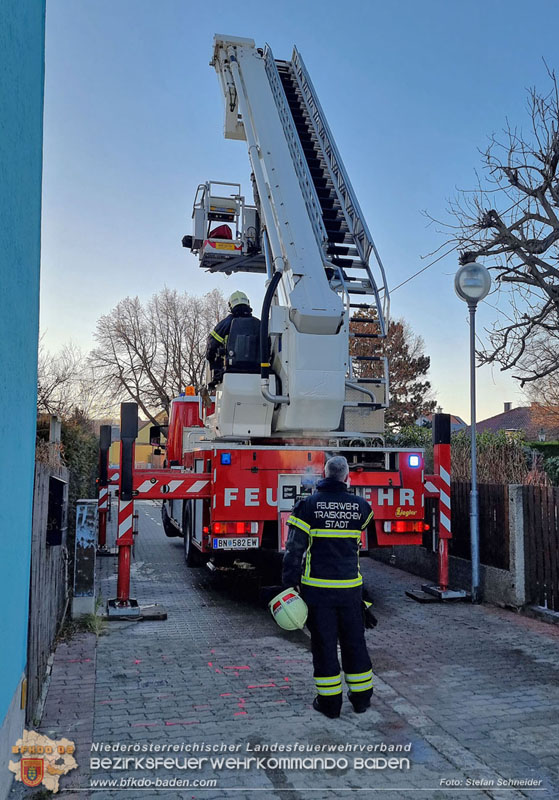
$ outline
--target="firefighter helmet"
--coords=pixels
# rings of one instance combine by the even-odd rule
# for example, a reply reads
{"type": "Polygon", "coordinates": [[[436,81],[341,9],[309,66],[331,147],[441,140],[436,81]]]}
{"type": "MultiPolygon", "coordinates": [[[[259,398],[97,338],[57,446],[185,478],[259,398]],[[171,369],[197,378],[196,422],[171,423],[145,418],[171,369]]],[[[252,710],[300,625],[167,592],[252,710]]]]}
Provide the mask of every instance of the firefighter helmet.
{"type": "Polygon", "coordinates": [[[308,614],[308,608],[305,602],[294,588],[287,588],[275,596],[268,604],[272,615],[277,624],[284,630],[289,630],[302,629],[306,622],[308,614]]]}
{"type": "Polygon", "coordinates": [[[235,291],[237,292],[232,293],[228,300],[228,305],[231,310],[239,305],[245,305],[250,306],[250,302],[246,294],[240,291],[235,291]]]}

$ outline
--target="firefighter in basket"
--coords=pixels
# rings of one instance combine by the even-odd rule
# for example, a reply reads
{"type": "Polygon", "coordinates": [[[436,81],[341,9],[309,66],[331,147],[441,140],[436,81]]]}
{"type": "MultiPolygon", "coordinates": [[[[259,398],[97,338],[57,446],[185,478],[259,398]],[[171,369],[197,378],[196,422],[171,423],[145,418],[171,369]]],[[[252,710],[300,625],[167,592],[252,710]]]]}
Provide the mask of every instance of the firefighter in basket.
{"type": "Polygon", "coordinates": [[[242,291],[235,291],[229,298],[228,303],[230,314],[218,323],[209,334],[206,351],[206,358],[212,372],[212,379],[207,389],[214,389],[217,384],[221,382],[226,371],[234,372],[255,373],[260,372],[260,346],[259,341],[260,321],[252,315],[249,298],[242,291]]]}
{"type": "MultiPolygon", "coordinates": [[[[339,717],[342,704],[342,678],[337,653],[338,641],[349,699],[356,713],[367,711],[373,691],[372,667],[365,641],[364,626],[372,627],[377,623],[363,595],[363,580],[359,570],[358,552],[361,535],[373,518],[372,508],[364,499],[348,492],[349,465],[344,457],[336,456],[326,461],[325,478],[319,482],[313,494],[297,502],[288,520],[289,529],[283,565],[282,581],[285,593],[300,585],[301,597],[308,608],[307,626],[310,632],[317,695],[313,703],[313,708],[331,718],[339,717]]],[[[294,605],[293,615],[300,619],[301,613],[295,601],[284,598],[285,610],[294,605]]]]}

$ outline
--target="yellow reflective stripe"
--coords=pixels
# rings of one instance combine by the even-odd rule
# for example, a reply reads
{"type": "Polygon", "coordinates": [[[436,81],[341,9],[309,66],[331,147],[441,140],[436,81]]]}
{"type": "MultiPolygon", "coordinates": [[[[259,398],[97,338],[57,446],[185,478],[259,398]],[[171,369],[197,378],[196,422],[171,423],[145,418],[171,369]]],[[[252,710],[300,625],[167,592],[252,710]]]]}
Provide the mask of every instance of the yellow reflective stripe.
{"type": "Polygon", "coordinates": [[[292,525],[297,527],[304,531],[304,532],[309,533],[310,525],[306,523],[302,520],[292,515],[288,518],[287,523],[288,525],[292,525]]]}
{"type": "Polygon", "coordinates": [[[223,344],[225,340],[220,335],[215,332],[215,330],[211,330],[210,335],[220,343],[223,344]]]}
{"type": "Polygon", "coordinates": [[[357,538],[361,536],[361,531],[350,529],[345,530],[321,529],[309,529],[309,535],[319,537],[357,538]]]}
{"type": "Polygon", "coordinates": [[[329,677],[316,677],[314,678],[316,685],[331,685],[341,683],[341,673],[337,674],[337,675],[329,677]]]}
{"type": "Polygon", "coordinates": [[[353,674],[345,673],[345,677],[347,682],[351,682],[367,680],[372,678],[372,669],[367,670],[369,671],[353,674]]]}
{"type": "Polygon", "coordinates": [[[301,580],[301,582],[304,582],[304,578],[308,578],[310,576],[311,558],[311,553],[310,546],[307,550],[305,564],[305,568],[304,575],[301,580]]]}
{"type": "Polygon", "coordinates": [[[341,683],[338,687],[330,688],[321,687],[317,687],[317,691],[319,695],[327,696],[341,694],[342,690],[341,683]]]}
{"type": "Polygon", "coordinates": [[[363,580],[361,575],[354,579],[345,580],[325,579],[313,578],[309,576],[306,569],[305,574],[301,579],[301,583],[312,586],[327,588],[349,588],[362,585],[363,580]]]}
{"type": "Polygon", "coordinates": [[[365,683],[359,684],[348,684],[350,687],[352,693],[354,693],[368,690],[373,688],[373,680],[371,679],[365,683]]]}
{"type": "Polygon", "coordinates": [[[367,609],[373,606],[372,602],[369,602],[364,600],[363,602],[365,606],[367,609]]]}
{"type": "Polygon", "coordinates": [[[372,510],[371,512],[363,525],[363,529],[365,529],[373,518],[374,517],[374,513],[372,510]]]}
{"type": "Polygon", "coordinates": [[[264,362],[259,366],[264,367],[269,367],[272,365],[269,363],[264,362]]]}

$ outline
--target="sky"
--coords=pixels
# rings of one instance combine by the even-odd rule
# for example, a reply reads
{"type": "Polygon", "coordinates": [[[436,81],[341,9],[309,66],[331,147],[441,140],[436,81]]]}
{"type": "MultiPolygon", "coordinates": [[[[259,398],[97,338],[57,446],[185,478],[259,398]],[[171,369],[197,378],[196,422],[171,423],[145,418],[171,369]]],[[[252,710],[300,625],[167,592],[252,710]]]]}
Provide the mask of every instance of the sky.
{"type": "MultiPolygon", "coordinates": [[[[87,351],[93,346],[96,321],[128,294],[146,300],[164,286],[200,295],[219,287],[227,294],[239,288],[248,293],[256,310],[263,295],[263,275],[213,276],[201,270],[195,257],[181,247],[181,236],[191,232],[191,210],[197,185],[210,179],[239,182],[251,203],[247,143],[223,139],[223,101],[215,71],[209,65],[215,32],[254,38],[257,46],[270,45],[276,58],[289,59],[294,44],[302,54],[393,288],[432,260],[428,255],[446,240],[424,214],[452,222],[446,208],[458,189],[471,189],[489,135],[502,129],[507,119],[526,124],[526,88],[547,86],[544,62],[559,69],[557,45],[559,6],[554,0],[466,0],[367,0],[249,0],[203,3],[190,0],[47,0],[46,82],[45,97],[41,317],[45,346],[53,352],[69,341],[87,351]]],[[[392,318],[403,318],[423,340],[431,362],[430,379],[442,410],[469,419],[468,309],[454,294],[453,280],[458,264],[453,252],[392,294],[392,318]]],[[[478,369],[478,420],[501,412],[505,401],[524,404],[517,382],[497,368],[478,369]]],[[[478,311],[479,333],[493,322],[496,310],[486,303],[478,311]]]]}

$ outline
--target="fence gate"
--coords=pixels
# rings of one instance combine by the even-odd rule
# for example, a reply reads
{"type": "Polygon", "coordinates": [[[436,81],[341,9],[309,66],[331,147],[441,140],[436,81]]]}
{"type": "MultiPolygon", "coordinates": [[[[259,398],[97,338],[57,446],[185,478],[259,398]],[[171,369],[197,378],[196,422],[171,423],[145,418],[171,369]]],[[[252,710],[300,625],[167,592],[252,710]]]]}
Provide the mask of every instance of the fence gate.
{"type": "Polygon", "coordinates": [[[532,603],[559,612],[559,488],[540,486],[523,486],[525,556],[527,600],[532,603]]]}

